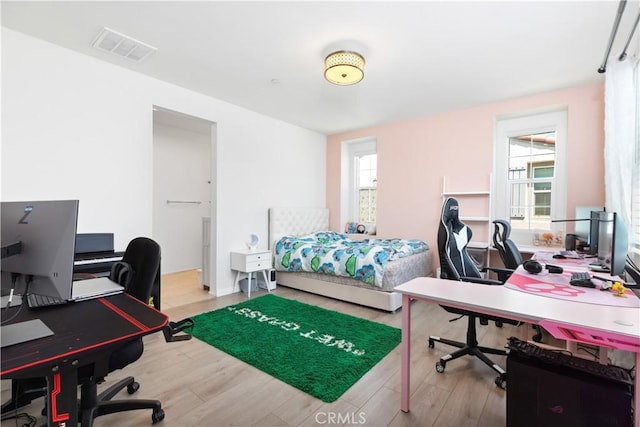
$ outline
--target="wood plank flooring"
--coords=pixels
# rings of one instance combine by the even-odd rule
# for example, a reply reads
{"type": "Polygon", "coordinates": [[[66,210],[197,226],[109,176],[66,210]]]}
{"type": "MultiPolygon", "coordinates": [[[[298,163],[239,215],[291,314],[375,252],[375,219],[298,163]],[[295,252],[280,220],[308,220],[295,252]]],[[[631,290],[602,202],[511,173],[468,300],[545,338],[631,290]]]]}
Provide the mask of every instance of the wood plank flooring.
{"type": "MultiPolygon", "coordinates": [[[[196,339],[166,344],[161,333],[145,337],[145,353],[141,359],[123,370],[110,374],[104,386],[127,375],[133,375],[142,387],[132,397],[122,391],[118,398],[151,398],[161,400],[167,416],[160,425],[165,427],[214,426],[355,426],[481,426],[493,427],[505,425],[506,392],[493,385],[496,373],[477,359],[466,357],[449,363],[444,374],[435,373],[436,360],[453,349],[438,342],[433,350],[425,344],[429,334],[464,340],[466,329],[465,319],[450,323],[451,315],[438,306],[414,301],[412,312],[411,413],[400,412],[400,345],[334,403],[324,403],[196,339]]],[[[173,321],[243,301],[247,297],[240,293],[214,299],[198,284],[196,271],[162,276],[162,308],[173,321]]],[[[392,314],[278,286],[273,292],[277,295],[398,327],[402,325],[400,312],[392,314]]],[[[94,426],[151,426],[151,411],[143,410],[98,417],[94,426]]],[[[508,336],[519,336],[519,329],[509,324],[500,329],[491,324],[478,329],[479,339],[484,345],[502,347],[508,336]]],[[[40,425],[45,420],[40,415],[42,398],[27,407],[27,412],[38,417],[40,425]]],[[[2,401],[8,400],[10,381],[2,380],[2,401]]],[[[2,421],[2,427],[16,426],[15,420],[2,421]]],[[[505,357],[493,356],[494,360],[505,367],[505,357]]],[[[262,295],[267,291],[261,290],[254,295],[262,295]]]]}

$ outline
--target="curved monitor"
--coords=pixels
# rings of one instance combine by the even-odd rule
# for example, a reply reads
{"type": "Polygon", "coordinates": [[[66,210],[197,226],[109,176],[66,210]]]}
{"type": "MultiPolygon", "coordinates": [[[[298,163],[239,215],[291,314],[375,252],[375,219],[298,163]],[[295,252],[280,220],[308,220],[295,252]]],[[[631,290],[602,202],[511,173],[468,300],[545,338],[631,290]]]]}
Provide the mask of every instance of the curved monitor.
{"type": "Polygon", "coordinates": [[[78,200],[2,202],[0,203],[1,226],[1,240],[3,251],[3,257],[1,261],[1,277],[3,290],[15,287],[17,293],[24,293],[28,281],[29,283],[28,293],[44,295],[67,300],[71,298],[78,206],[78,200]]]}

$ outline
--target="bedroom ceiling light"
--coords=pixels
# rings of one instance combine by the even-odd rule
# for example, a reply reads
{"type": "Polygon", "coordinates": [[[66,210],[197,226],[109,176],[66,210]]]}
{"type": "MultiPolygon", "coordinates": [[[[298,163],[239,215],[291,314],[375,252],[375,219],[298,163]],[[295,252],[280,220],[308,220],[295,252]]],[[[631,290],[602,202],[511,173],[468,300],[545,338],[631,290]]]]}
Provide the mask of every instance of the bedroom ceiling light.
{"type": "Polygon", "coordinates": [[[361,81],[364,76],[364,69],[365,61],[362,55],[351,51],[337,51],[328,55],[325,59],[325,78],[330,82],[337,85],[352,85],[361,81]]]}

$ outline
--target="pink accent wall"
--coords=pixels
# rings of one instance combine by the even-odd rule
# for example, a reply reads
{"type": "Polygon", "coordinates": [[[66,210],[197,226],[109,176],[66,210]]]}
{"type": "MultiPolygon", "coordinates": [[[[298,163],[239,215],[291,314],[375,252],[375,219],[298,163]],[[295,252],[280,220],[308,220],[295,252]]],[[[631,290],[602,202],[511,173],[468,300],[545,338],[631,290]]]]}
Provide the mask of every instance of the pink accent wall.
{"type": "MultiPolygon", "coordinates": [[[[424,239],[434,248],[437,244],[436,237],[442,202],[442,177],[447,175],[447,190],[454,191],[487,190],[493,166],[494,135],[497,116],[557,106],[567,106],[568,116],[567,214],[571,216],[575,211],[575,206],[604,206],[604,84],[594,84],[483,105],[478,107],[419,118],[340,134],[327,136],[327,206],[330,210],[330,225],[332,230],[344,230],[344,224],[340,224],[340,165],[341,142],[370,136],[377,137],[378,168],[377,234],[383,238],[397,237],[424,239]]],[[[488,231],[485,227],[474,240],[486,240],[488,231]]],[[[568,224],[567,231],[573,231],[573,226],[568,224]]]]}

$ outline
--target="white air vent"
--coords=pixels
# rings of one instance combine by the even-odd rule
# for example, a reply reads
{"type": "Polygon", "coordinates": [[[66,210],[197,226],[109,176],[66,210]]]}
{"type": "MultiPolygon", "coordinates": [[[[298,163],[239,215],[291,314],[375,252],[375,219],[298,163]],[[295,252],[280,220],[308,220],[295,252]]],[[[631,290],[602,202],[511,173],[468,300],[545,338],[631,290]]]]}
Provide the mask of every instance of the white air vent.
{"type": "Polygon", "coordinates": [[[127,58],[136,62],[139,62],[158,49],[151,46],[112,30],[108,28],[104,27],[92,43],[92,47],[123,57],[127,58]]]}

